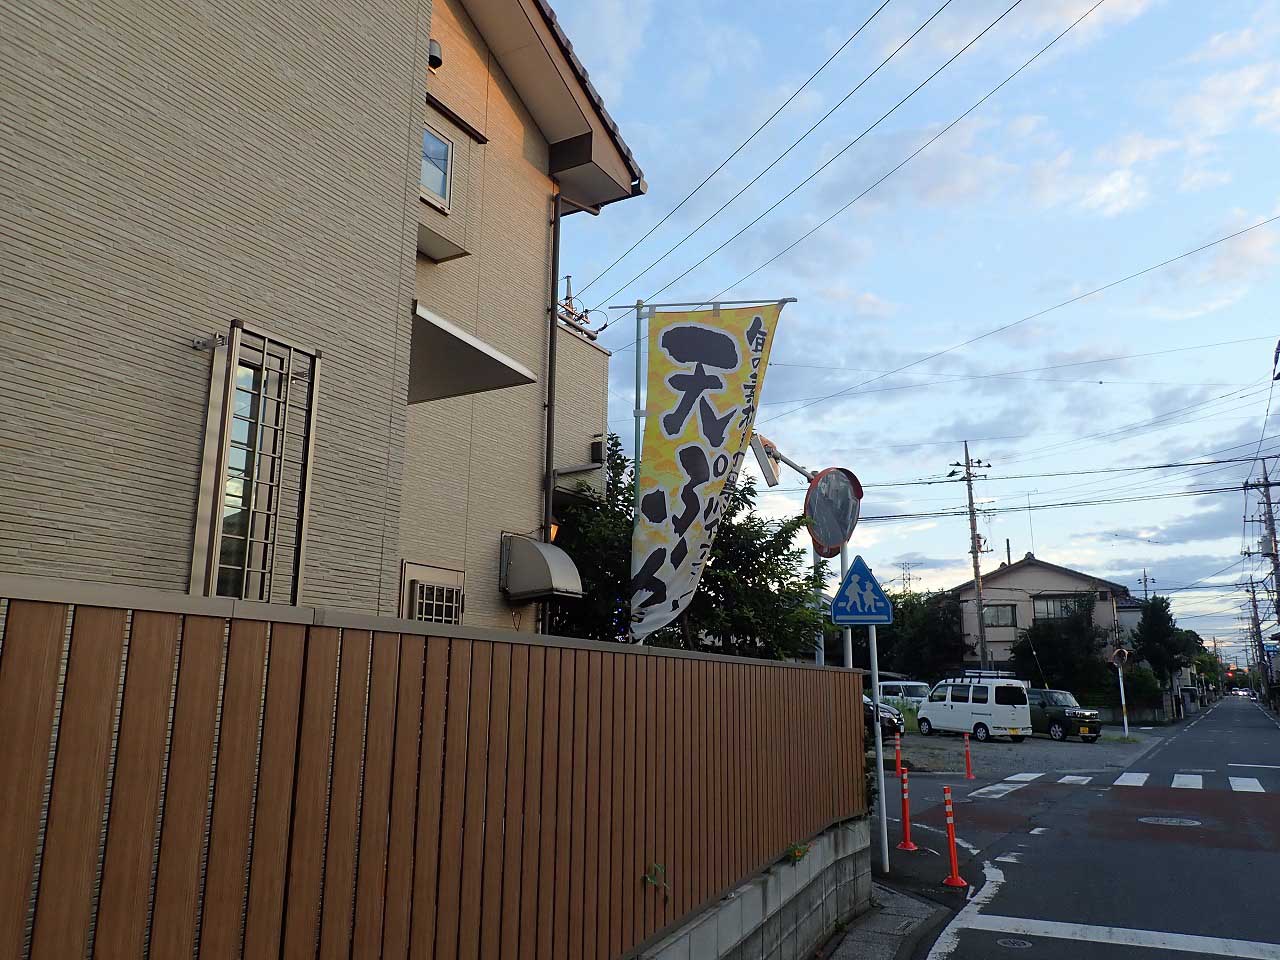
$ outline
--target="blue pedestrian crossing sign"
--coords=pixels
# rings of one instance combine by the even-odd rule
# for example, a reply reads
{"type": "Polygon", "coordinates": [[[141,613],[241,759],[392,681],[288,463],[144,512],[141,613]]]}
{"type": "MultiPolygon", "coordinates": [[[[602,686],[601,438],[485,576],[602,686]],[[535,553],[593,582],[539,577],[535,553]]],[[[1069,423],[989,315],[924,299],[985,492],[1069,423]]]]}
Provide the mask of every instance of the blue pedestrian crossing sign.
{"type": "Polygon", "coordinates": [[[892,623],[892,605],[882,589],[861,557],[856,556],[831,604],[831,620],[833,624],[842,626],[865,625],[886,625],[892,623]]]}

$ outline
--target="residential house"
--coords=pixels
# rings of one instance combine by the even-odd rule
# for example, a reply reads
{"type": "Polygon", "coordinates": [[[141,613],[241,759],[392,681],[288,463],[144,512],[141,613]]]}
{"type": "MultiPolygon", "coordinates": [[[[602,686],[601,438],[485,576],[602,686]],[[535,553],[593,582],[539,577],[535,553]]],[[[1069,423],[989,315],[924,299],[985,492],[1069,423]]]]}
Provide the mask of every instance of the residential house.
{"type": "Polygon", "coordinates": [[[25,50],[0,80],[0,108],[12,118],[0,176],[6,227],[0,237],[0,574],[72,579],[263,602],[333,606],[377,614],[532,629],[537,597],[575,588],[573,564],[549,543],[551,488],[562,469],[567,487],[597,472],[606,420],[607,354],[579,329],[554,320],[560,216],[600,209],[644,191],[642,174],[550,8],[540,0],[371,0],[363,4],[285,0],[270,5],[140,4],[104,0],[71,16],[33,18],[10,6],[0,13],[0,31],[25,50]]]}
{"type": "MultiPolygon", "coordinates": [[[[1107,632],[1109,647],[1113,647],[1117,639],[1127,637],[1140,618],[1140,605],[1124,585],[1044,561],[1028,552],[1021,560],[1003,564],[982,576],[984,622],[989,655],[997,669],[1011,669],[1011,648],[1019,633],[1037,620],[1052,620],[1067,617],[1082,598],[1093,597],[1093,623],[1107,632]]],[[[966,643],[974,652],[966,656],[968,660],[977,665],[979,634],[977,616],[976,591],[971,580],[953,589],[961,604],[963,631],[966,643]]]]}

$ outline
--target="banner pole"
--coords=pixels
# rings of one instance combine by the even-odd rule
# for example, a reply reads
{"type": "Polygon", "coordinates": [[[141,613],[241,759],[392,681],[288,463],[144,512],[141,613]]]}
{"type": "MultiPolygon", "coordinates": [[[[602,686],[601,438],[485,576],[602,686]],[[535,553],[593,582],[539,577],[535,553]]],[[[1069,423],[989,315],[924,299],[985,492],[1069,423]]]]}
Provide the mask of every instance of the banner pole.
{"type": "Polygon", "coordinates": [[[889,873],[889,862],[886,801],[884,779],[883,738],[879,715],[880,706],[877,637],[876,625],[872,624],[868,626],[868,640],[872,690],[871,697],[873,705],[872,714],[874,726],[874,734],[877,792],[877,811],[878,815],[881,862],[883,873],[886,877],[889,873]]]}
{"type": "MultiPolygon", "coordinates": [[[[635,305],[635,325],[636,333],[634,350],[635,354],[634,417],[633,476],[634,484],[634,513],[633,528],[639,522],[640,512],[640,462],[644,417],[642,404],[643,368],[642,348],[643,344],[642,315],[644,303],[637,298],[635,305]]],[[[643,637],[636,637],[637,645],[644,645],[643,637]]]]}

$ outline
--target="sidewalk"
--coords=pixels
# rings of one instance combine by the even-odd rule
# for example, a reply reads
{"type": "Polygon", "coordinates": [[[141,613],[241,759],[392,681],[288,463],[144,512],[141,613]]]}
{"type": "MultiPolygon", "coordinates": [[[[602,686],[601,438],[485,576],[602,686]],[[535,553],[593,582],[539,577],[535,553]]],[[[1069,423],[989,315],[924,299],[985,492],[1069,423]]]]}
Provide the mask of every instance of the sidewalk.
{"type": "Polygon", "coordinates": [[[910,957],[923,937],[937,931],[952,911],[901,892],[877,882],[872,883],[872,908],[854,921],[840,940],[830,942],[815,955],[815,960],[905,960],[910,957]]]}

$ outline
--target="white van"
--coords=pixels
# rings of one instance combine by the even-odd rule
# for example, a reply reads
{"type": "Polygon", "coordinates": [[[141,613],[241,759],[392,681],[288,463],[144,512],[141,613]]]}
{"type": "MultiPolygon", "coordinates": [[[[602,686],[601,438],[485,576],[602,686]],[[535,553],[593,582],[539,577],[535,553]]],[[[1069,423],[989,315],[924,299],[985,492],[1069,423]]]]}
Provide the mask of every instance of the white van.
{"type": "Polygon", "coordinates": [[[892,703],[900,708],[905,707],[918,708],[927,700],[930,690],[929,685],[925,683],[916,681],[881,681],[880,686],[880,699],[892,703]]]}
{"type": "Polygon", "coordinates": [[[1031,718],[1026,689],[1022,682],[1011,678],[966,677],[941,681],[930,691],[928,699],[919,709],[917,722],[920,732],[927,737],[935,731],[969,732],[981,743],[993,736],[1007,736],[1014,742],[1020,742],[1031,733],[1031,718]]]}

